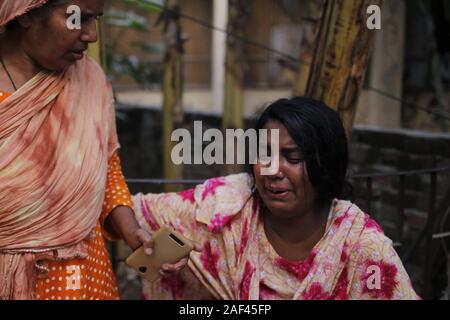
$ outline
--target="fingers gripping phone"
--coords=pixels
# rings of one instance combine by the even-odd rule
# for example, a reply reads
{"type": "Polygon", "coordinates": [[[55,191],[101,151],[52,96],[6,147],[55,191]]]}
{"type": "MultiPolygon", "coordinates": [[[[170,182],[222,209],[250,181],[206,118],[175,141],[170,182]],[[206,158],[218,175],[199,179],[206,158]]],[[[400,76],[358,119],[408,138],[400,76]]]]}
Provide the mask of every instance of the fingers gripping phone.
{"type": "Polygon", "coordinates": [[[153,241],[154,243],[153,252],[150,256],[145,254],[143,246],[142,246],[132,253],[126,260],[127,265],[136,270],[143,277],[152,283],[161,277],[159,270],[163,264],[173,264],[185,257],[192,251],[194,247],[191,241],[178,233],[163,225],[153,236],[153,241]]]}

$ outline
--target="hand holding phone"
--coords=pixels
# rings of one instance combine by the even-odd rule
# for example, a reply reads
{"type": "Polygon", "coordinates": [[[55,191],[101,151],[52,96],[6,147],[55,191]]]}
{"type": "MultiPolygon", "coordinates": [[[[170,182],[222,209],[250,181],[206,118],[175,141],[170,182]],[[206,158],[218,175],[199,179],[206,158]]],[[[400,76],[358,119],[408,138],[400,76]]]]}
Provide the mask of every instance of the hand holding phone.
{"type": "Polygon", "coordinates": [[[158,272],[163,264],[173,264],[185,257],[195,248],[191,241],[175,231],[163,225],[153,236],[153,241],[154,243],[153,252],[150,256],[145,254],[143,246],[139,248],[126,259],[126,263],[140,274],[148,281],[153,282],[160,278],[161,274],[158,272]]]}

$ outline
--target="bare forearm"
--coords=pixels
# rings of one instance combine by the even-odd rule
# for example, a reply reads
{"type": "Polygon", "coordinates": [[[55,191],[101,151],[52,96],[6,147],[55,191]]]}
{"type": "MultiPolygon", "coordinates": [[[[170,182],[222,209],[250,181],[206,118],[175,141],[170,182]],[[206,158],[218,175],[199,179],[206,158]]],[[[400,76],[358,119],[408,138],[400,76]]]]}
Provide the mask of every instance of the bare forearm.
{"type": "MultiPolygon", "coordinates": [[[[116,232],[121,238],[125,240],[129,247],[135,250],[143,244],[146,255],[151,255],[153,251],[153,242],[150,234],[140,227],[135,217],[133,210],[125,206],[119,206],[110,213],[105,222],[105,227],[116,232]]],[[[164,275],[167,275],[171,273],[176,272],[184,268],[188,261],[188,257],[186,257],[172,265],[168,264],[164,264],[160,272],[164,275]]],[[[198,245],[194,243],[194,250],[199,252],[203,249],[198,245]]]]}
{"type": "Polygon", "coordinates": [[[133,210],[128,207],[124,206],[120,206],[111,211],[105,222],[105,227],[109,230],[115,231],[130,247],[134,250],[142,245],[136,235],[136,231],[141,228],[135,218],[133,210]]]}

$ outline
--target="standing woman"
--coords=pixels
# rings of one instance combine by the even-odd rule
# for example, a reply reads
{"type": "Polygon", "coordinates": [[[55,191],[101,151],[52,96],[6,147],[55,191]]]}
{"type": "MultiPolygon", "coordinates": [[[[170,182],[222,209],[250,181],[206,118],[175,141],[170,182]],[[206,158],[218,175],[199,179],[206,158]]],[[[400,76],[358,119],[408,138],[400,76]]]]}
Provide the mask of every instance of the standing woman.
{"type": "Polygon", "coordinates": [[[97,41],[96,20],[102,14],[105,0],[0,0],[0,299],[119,299],[118,291],[103,237],[123,238],[133,250],[144,244],[148,254],[152,246],[150,234],[139,228],[131,208],[130,196],[123,177],[117,152],[119,145],[116,132],[113,100],[111,88],[101,68],[83,53],[90,43],[97,41]],[[81,29],[69,30],[66,26],[68,5],[78,5],[81,10],[81,29]]]}

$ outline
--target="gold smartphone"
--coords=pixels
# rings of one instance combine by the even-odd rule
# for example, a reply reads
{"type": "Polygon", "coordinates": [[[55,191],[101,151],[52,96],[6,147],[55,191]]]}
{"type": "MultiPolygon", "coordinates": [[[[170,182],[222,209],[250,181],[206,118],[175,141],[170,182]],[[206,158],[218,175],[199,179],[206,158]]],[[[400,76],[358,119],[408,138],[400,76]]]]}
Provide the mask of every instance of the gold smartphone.
{"type": "Polygon", "coordinates": [[[185,257],[192,251],[194,247],[191,241],[173,230],[163,225],[153,236],[153,241],[154,243],[153,252],[150,256],[145,254],[143,246],[142,246],[132,253],[126,260],[126,264],[137,271],[142,277],[151,282],[155,281],[161,277],[159,270],[163,264],[173,264],[185,257]]]}

